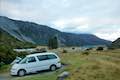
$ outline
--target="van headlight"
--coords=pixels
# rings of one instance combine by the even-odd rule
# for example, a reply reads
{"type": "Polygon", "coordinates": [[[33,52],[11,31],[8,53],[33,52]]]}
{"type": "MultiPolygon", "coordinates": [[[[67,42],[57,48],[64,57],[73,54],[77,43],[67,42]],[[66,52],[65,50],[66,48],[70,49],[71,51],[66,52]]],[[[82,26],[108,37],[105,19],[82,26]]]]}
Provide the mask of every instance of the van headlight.
{"type": "Polygon", "coordinates": [[[18,69],[13,68],[10,70],[14,71],[18,69]]]}
{"type": "Polygon", "coordinates": [[[14,68],[13,68],[10,70],[18,70],[14,68]]]}
{"type": "Polygon", "coordinates": [[[15,68],[11,68],[11,70],[18,70],[15,68]]]}

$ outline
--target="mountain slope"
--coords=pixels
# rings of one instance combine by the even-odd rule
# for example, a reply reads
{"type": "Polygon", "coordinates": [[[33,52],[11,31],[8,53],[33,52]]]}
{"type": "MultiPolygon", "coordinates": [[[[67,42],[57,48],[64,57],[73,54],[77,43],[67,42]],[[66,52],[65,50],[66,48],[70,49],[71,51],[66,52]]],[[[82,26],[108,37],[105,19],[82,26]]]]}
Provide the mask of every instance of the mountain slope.
{"type": "Polygon", "coordinates": [[[114,41],[112,43],[110,47],[113,48],[120,48],[120,38],[119,38],[114,41]]]}
{"type": "Polygon", "coordinates": [[[12,36],[8,33],[4,31],[0,28],[0,49],[4,47],[4,48],[8,49],[9,48],[13,49],[14,48],[19,48],[32,47],[34,46],[34,44],[27,42],[23,42],[12,36]]]}
{"type": "Polygon", "coordinates": [[[40,25],[32,22],[21,21],[17,20],[13,20],[6,17],[0,16],[0,28],[5,31],[9,33],[9,34],[22,41],[25,41],[33,43],[42,45],[46,45],[48,41],[49,38],[53,36],[57,35],[59,40],[60,40],[61,44],[63,44],[69,46],[76,46],[91,45],[107,45],[111,43],[110,41],[107,41],[99,38],[91,34],[75,34],[71,33],[61,32],[57,30],[44,25],[40,25]]]}

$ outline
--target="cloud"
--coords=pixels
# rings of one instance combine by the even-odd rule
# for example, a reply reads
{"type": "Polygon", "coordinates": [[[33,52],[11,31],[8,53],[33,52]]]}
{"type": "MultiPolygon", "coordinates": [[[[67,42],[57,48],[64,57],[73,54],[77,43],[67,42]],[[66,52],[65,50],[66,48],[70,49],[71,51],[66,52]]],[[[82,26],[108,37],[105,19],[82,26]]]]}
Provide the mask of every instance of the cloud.
{"type": "Polygon", "coordinates": [[[80,17],[82,18],[78,18],[64,19],[56,20],[50,23],[54,24],[52,25],[54,26],[52,27],[57,29],[58,26],[59,28],[59,30],[67,32],[78,32],[82,31],[82,29],[87,29],[88,27],[89,22],[88,18],[84,18],[80,17]],[[80,31],[78,31],[79,29],[80,31]],[[57,26],[57,27],[56,27],[56,26],[57,26]]]}
{"type": "Polygon", "coordinates": [[[119,11],[120,4],[120,0],[0,0],[0,15],[5,16],[7,16],[11,18],[16,19],[28,21],[36,22],[40,24],[46,24],[56,29],[67,32],[78,33],[91,33],[96,35],[100,37],[105,39],[114,40],[118,37],[120,37],[119,33],[120,31],[120,9],[119,11]],[[113,36],[110,36],[111,35],[113,36]]]}
{"type": "Polygon", "coordinates": [[[69,31],[73,29],[80,30],[80,31],[83,30],[84,31],[85,30],[86,32],[86,28],[88,31],[92,31],[95,32],[91,29],[95,29],[93,30],[100,28],[105,29],[103,28],[107,29],[111,27],[113,28],[114,27],[116,29],[119,27],[120,23],[120,19],[118,18],[119,19],[113,18],[94,18],[80,17],[78,18],[77,16],[77,18],[63,19],[53,21],[52,24],[54,24],[54,29],[57,25],[59,28],[59,30],[63,30],[61,31],[68,30],[69,31]],[[117,26],[113,26],[114,25],[115,25],[117,26]]]}
{"type": "MultiPolygon", "coordinates": [[[[93,32],[93,34],[97,35],[99,37],[104,39],[113,41],[117,39],[119,36],[120,38],[120,27],[118,27],[115,25],[110,26],[112,25],[105,25],[109,27],[108,28],[102,27],[100,29],[100,27],[93,32]]],[[[118,26],[120,26],[119,24],[118,26]]]]}
{"type": "Polygon", "coordinates": [[[117,18],[101,18],[97,19],[85,18],[81,17],[79,18],[64,19],[56,20],[57,21],[53,22],[54,26],[53,28],[55,28],[65,32],[80,33],[90,33],[94,34],[99,37],[104,39],[113,41],[119,37],[120,37],[120,26],[119,28],[120,24],[120,20],[119,18],[115,19],[117,18]],[[60,28],[55,27],[57,26],[60,28]]]}
{"type": "Polygon", "coordinates": [[[120,36],[120,32],[116,32],[108,33],[103,33],[99,32],[101,33],[95,33],[95,35],[103,39],[114,41],[115,40],[120,36]]]}

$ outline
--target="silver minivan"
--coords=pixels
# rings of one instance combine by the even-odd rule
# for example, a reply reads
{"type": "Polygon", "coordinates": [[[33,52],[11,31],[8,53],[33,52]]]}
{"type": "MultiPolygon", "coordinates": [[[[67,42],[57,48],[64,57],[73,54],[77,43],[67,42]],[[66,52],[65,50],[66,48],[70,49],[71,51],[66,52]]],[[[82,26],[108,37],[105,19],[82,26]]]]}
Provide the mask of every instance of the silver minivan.
{"type": "Polygon", "coordinates": [[[45,53],[37,53],[28,55],[18,63],[14,64],[11,69],[11,75],[13,75],[24,76],[25,74],[32,73],[43,70],[45,70],[49,69],[53,71],[56,70],[56,69],[61,67],[60,59],[57,54],[53,53],[47,53],[49,52],[45,53]]]}

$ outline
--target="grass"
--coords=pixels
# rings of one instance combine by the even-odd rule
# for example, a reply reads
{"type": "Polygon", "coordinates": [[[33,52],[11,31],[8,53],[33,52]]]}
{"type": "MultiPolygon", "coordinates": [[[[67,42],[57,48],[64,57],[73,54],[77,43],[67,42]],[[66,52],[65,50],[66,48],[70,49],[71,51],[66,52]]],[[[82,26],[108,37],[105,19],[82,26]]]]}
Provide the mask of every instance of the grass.
{"type": "Polygon", "coordinates": [[[2,65],[4,66],[0,67],[0,73],[4,73],[9,72],[10,66],[11,65],[2,65]]]}
{"type": "Polygon", "coordinates": [[[32,75],[30,75],[23,77],[12,77],[11,80],[56,80],[57,76],[58,75],[64,71],[68,71],[70,72],[70,76],[65,80],[119,80],[120,78],[120,50],[111,50],[107,51],[89,51],[89,55],[85,55],[81,54],[84,52],[80,52],[62,53],[58,55],[61,57],[62,63],[64,63],[68,66],[66,66],[62,69],[60,69],[54,72],[49,72],[32,75]]]}
{"type": "Polygon", "coordinates": [[[90,55],[85,56],[81,56],[81,55],[78,57],[82,58],[78,61],[84,60],[83,61],[87,63],[84,63],[79,66],[73,66],[75,67],[79,67],[77,68],[73,68],[71,72],[71,76],[66,80],[119,80],[120,78],[120,58],[118,58],[120,55],[119,50],[116,50],[115,53],[110,51],[95,52],[91,52],[90,55]]]}

